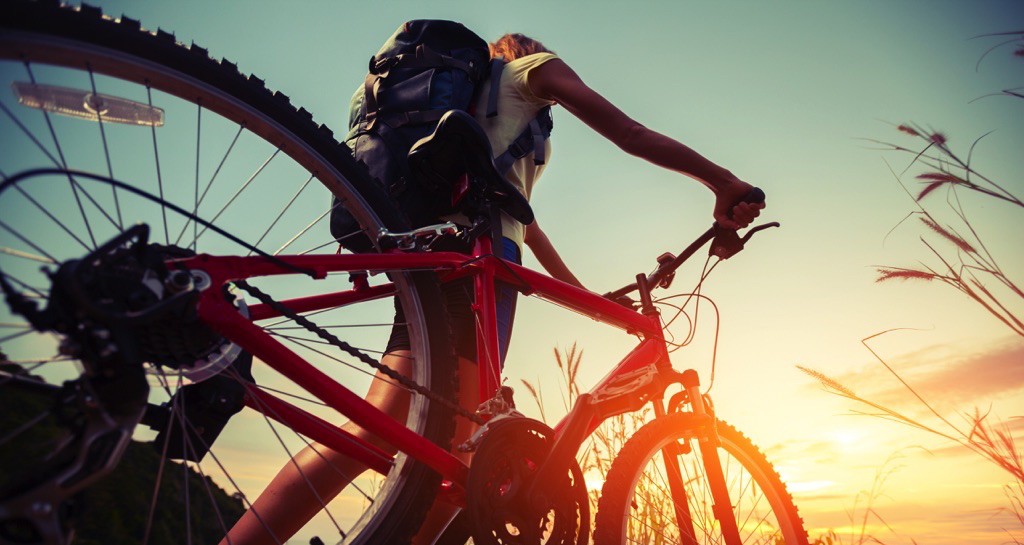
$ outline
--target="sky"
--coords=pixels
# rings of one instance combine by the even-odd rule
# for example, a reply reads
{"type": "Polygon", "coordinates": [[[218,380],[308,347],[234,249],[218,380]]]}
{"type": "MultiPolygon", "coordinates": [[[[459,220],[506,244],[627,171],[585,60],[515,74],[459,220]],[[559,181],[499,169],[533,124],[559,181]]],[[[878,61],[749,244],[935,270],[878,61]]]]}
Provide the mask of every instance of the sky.
{"type": "MultiPolygon", "coordinates": [[[[783,226],[758,235],[743,253],[720,265],[702,287],[721,312],[713,395],[720,416],[737,426],[765,450],[790,485],[812,536],[832,529],[849,538],[867,506],[885,520],[869,519],[867,532],[886,543],[995,544],[1008,540],[1004,525],[1013,528],[1001,488],[1010,477],[948,441],[876,418],[849,414],[864,407],[824,391],[798,365],[824,373],[863,395],[920,419],[935,420],[885,369],[885,360],[958,426],[976,407],[1004,420],[1018,438],[1024,431],[1024,343],[1007,328],[948,287],[920,282],[875,283],[876,265],[913,266],[930,258],[917,220],[902,221],[916,208],[899,183],[916,188],[910,155],[881,151],[873,140],[920,146],[894,126],[910,121],[946,134],[951,148],[964,155],[974,140],[989,132],[972,154],[976,167],[1018,195],[1024,194],[1024,101],[991,94],[1024,84],[1024,62],[1007,47],[984,54],[1000,41],[984,34],[1024,29],[1024,3],[987,1],[738,2],[478,1],[412,2],[174,2],[93,0],[107,13],[140,19],[145,27],[174,31],[179,42],[195,42],[260,77],[340,133],[346,123],[348,96],[363,79],[367,60],[401,21],[418,18],[457,19],[486,38],[519,31],[543,41],[582,76],[583,80],[642,124],[679,140],[766,191],[768,207],[762,217],[783,226]]],[[[538,220],[577,276],[594,291],[609,291],[652,268],[657,254],[680,249],[710,225],[711,194],[697,183],[624,154],[566,112],[556,108],[552,159],[532,198],[538,220]]],[[[542,385],[550,408],[560,406],[553,353],[574,344],[583,350],[583,383],[592,384],[632,346],[630,338],[534,299],[521,300],[506,371],[513,387],[524,379],[542,385]]],[[[1021,208],[962,194],[972,222],[1012,279],[1024,276],[1021,208]]],[[[673,354],[676,367],[692,366],[708,378],[716,321],[704,312],[693,345],[673,354]]],[[[679,271],[677,286],[693,286],[701,263],[679,271]]],[[[938,216],[951,221],[939,194],[931,201],[938,216]]]]}

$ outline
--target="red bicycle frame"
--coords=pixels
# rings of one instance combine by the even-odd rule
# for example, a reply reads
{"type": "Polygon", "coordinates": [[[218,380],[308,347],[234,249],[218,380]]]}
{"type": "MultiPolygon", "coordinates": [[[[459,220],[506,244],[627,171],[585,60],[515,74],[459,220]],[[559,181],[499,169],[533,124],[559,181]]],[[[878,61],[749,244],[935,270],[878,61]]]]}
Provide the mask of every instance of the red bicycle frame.
{"type": "MultiPolygon", "coordinates": [[[[234,342],[338,412],[390,444],[440,473],[455,488],[454,501],[460,503],[469,468],[456,457],[400,424],[290,350],[253,322],[281,315],[265,303],[250,305],[248,318],[221,295],[221,285],[254,277],[293,274],[298,270],[312,271],[315,278],[322,279],[330,272],[418,269],[434,269],[444,281],[471,275],[474,279],[480,402],[493,398],[499,386],[498,330],[495,314],[495,281],[511,284],[526,295],[535,295],[642,337],[641,343],[615,366],[556,427],[554,451],[573,454],[580,443],[608,416],[638,409],[652,397],[636,394],[645,386],[651,386],[656,394],[660,382],[655,368],[678,378],[670,366],[658,315],[635,312],[592,292],[568,284],[492,255],[490,237],[479,237],[471,254],[436,252],[290,256],[276,258],[199,255],[173,261],[173,266],[203,271],[211,278],[211,287],[201,293],[197,308],[200,318],[220,334],[234,342]]],[[[248,406],[290,426],[311,439],[348,456],[385,475],[391,467],[390,456],[382,450],[305,411],[253,386],[246,400],[248,406]]],[[[317,310],[392,296],[394,285],[369,286],[367,282],[356,282],[350,290],[280,301],[286,307],[297,312],[317,310]]]]}

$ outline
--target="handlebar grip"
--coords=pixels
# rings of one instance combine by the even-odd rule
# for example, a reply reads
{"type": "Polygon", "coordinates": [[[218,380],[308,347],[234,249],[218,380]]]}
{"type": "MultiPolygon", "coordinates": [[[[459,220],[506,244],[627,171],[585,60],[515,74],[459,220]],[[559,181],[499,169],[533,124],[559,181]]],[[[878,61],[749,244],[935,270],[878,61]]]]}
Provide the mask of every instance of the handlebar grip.
{"type": "Polygon", "coordinates": [[[731,206],[729,208],[726,212],[726,217],[731,220],[733,217],[733,207],[742,203],[747,203],[756,204],[765,202],[765,195],[764,191],[756,187],[752,187],[745,195],[731,206]]]}
{"type": "Polygon", "coordinates": [[[753,187],[741,200],[740,202],[747,203],[764,203],[766,198],[764,191],[757,187],[753,187]]]}

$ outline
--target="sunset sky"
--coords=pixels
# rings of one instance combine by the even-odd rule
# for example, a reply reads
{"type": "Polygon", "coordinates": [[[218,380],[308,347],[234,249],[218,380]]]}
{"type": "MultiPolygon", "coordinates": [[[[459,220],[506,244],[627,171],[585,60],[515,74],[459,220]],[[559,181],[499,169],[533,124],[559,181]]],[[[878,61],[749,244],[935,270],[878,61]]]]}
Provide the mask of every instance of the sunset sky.
{"type": "MultiPolygon", "coordinates": [[[[974,150],[975,167],[1019,196],[1024,195],[1024,100],[990,94],[1024,84],[1024,61],[1008,46],[983,55],[1001,40],[985,34],[1024,29],[1024,3],[1019,1],[699,2],[544,1],[234,2],[93,1],[107,13],[140,19],[146,28],[173,30],[180,42],[196,42],[260,78],[343,134],[348,98],[364,77],[367,60],[399,23],[411,18],[457,19],[486,38],[519,31],[545,42],[594,88],[638,121],[685,143],[767,192],[765,219],[783,224],[756,237],[747,250],[718,267],[702,288],[722,312],[714,395],[719,414],[760,444],[789,484],[812,537],[834,528],[847,541],[869,503],[891,529],[869,518],[867,532],[887,544],[999,544],[1024,533],[1004,509],[1008,504],[1001,488],[1011,477],[949,441],[875,418],[850,414],[864,408],[826,392],[797,365],[823,372],[863,396],[930,423],[936,421],[883,367],[861,339],[894,329],[866,343],[955,424],[968,426],[963,414],[988,410],[1024,440],[1024,341],[949,287],[918,282],[875,283],[875,266],[936,263],[918,237],[926,233],[916,220],[902,221],[915,207],[898,182],[919,190],[909,155],[880,151],[872,138],[919,148],[921,143],[897,131],[895,125],[910,121],[946,134],[951,148],[965,156],[974,139],[992,131],[974,150]],[[884,488],[870,501],[865,495],[882,475],[884,488]]],[[[606,292],[651,269],[658,254],[679,250],[711,224],[711,194],[699,184],[625,155],[569,114],[556,108],[552,160],[532,199],[539,222],[585,286],[606,292]]],[[[542,385],[550,412],[561,405],[552,352],[574,344],[583,349],[584,385],[592,384],[632,347],[630,337],[537,300],[521,300],[506,370],[512,386],[525,379],[542,385]]],[[[975,227],[1011,277],[1024,283],[1024,209],[961,193],[975,227]]],[[[710,309],[703,306],[693,346],[674,353],[676,367],[694,367],[707,380],[715,325],[710,309]]],[[[695,284],[703,258],[676,277],[680,291],[695,284]]],[[[934,211],[947,218],[942,192],[930,196],[934,211]]],[[[685,319],[675,336],[687,336],[685,319]]]]}

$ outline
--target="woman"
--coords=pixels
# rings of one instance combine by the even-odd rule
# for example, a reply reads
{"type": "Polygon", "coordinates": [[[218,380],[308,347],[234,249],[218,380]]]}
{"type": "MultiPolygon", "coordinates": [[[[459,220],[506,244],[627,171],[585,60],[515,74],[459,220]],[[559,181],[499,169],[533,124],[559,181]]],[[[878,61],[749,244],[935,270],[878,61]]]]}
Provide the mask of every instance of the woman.
{"type": "MultiPolygon", "coordinates": [[[[734,229],[744,227],[757,217],[764,203],[738,203],[752,187],[686,146],[636,122],[592,89],[563,61],[537,41],[520,34],[506,34],[490,46],[492,58],[503,57],[506,62],[497,91],[499,116],[488,119],[482,114],[477,116],[494,150],[505,150],[544,106],[559,105],[626,152],[699,181],[715,194],[714,219],[723,227],[734,229]]],[[[326,503],[340,492],[363,468],[343,455],[322,448],[305,448],[292,463],[284,467],[229,534],[233,545],[277,542],[264,528],[272,529],[281,543],[293,535],[326,503]],[[309,482],[317,489],[315,494],[310,490],[309,482]]],[[[504,257],[518,261],[521,246],[525,243],[548,273],[559,280],[583,287],[561,258],[537,221],[526,227],[505,216],[502,227],[504,257]]],[[[400,421],[404,421],[409,403],[408,393],[384,380],[374,380],[365,399],[400,421]]],[[[506,176],[528,199],[545,166],[534,163],[532,153],[518,160],[506,176]]],[[[413,543],[430,544],[453,516],[453,508],[439,502],[431,511],[413,543]]],[[[460,383],[471,390],[476,388],[474,356],[471,328],[458,348],[460,383]]],[[[397,326],[382,363],[407,375],[408,345],[397,326]]],[[[505,290],[498,296],[502,357],[507,347],[514,310],[515,290],[505,290]]],[[[472,316],[464,288],[446,289],[450,310],[472,324],[472,316]]],[[[393,448],[350,422],[344,429],[393,452],[393,448]]],[[[460,418],[453,445],[461,443],[473,433],[472,423],[460,418]]],[[[485,112],[490,86],[486,84],[476,112],[485,112]]],[[[462,400],[477,400],[477,392],[459,392],[462,400]]],[[[465,402],[469,410],[476,409],[475,402],[465,402]]]]}

